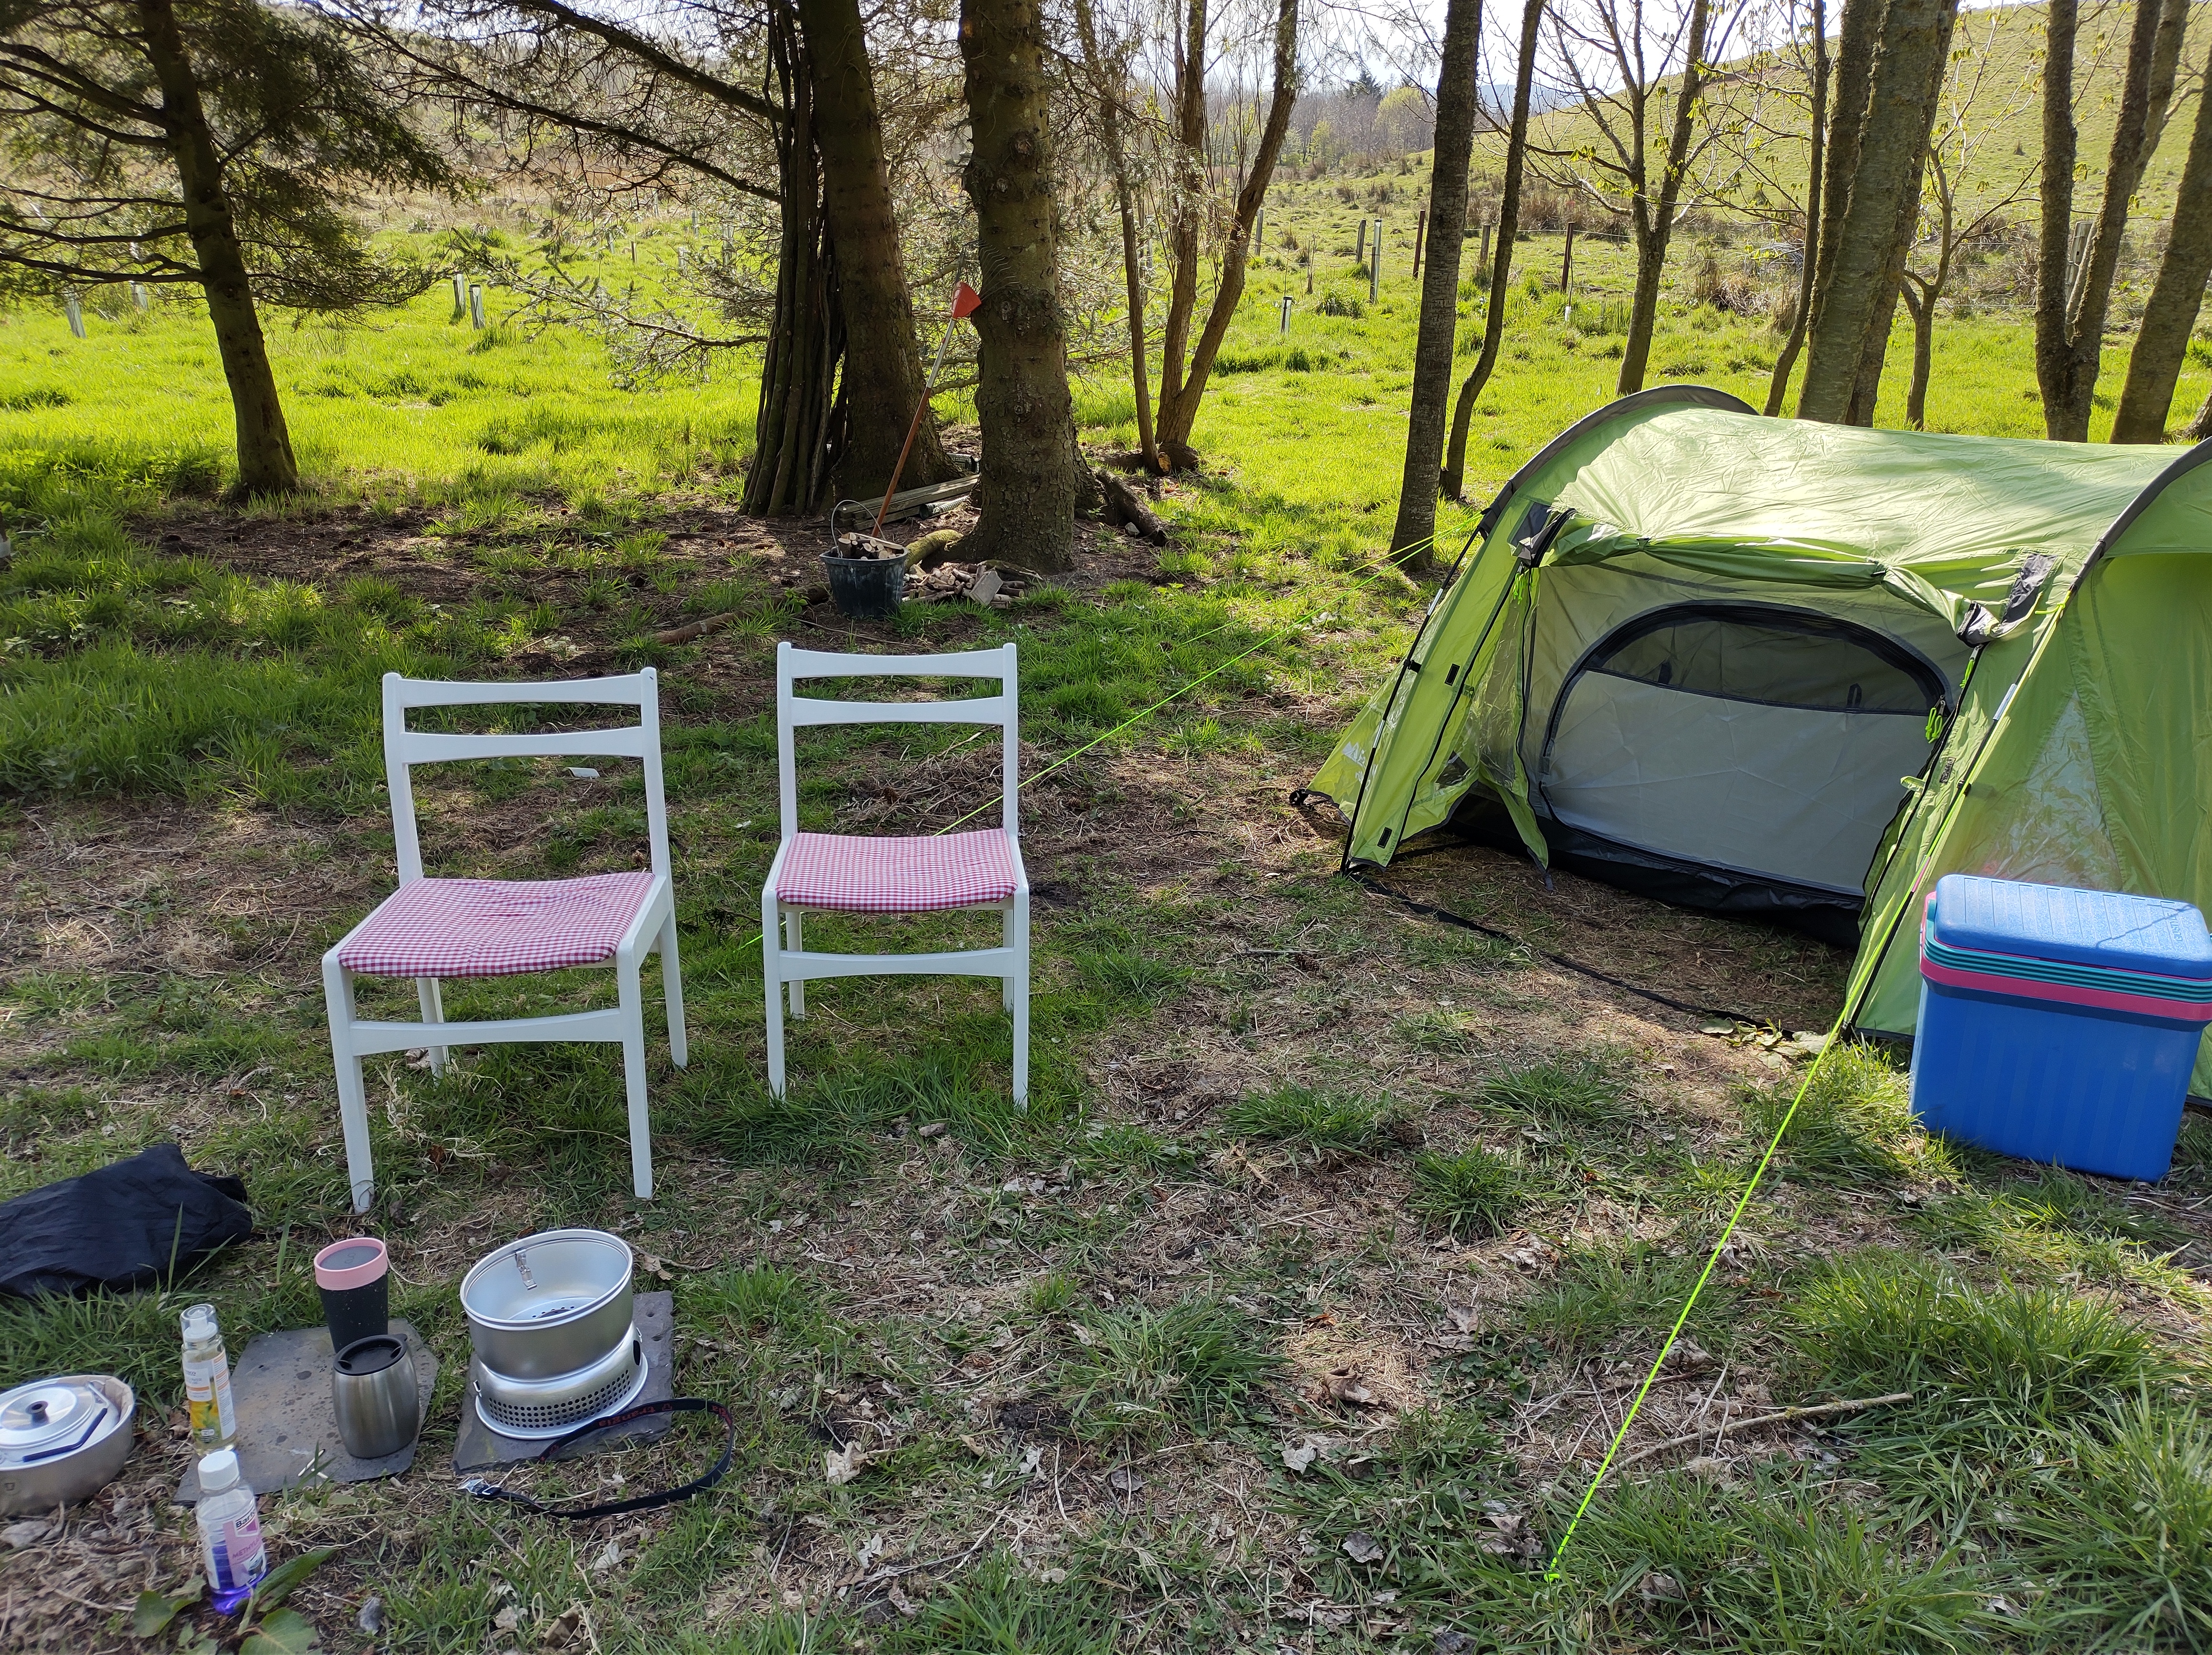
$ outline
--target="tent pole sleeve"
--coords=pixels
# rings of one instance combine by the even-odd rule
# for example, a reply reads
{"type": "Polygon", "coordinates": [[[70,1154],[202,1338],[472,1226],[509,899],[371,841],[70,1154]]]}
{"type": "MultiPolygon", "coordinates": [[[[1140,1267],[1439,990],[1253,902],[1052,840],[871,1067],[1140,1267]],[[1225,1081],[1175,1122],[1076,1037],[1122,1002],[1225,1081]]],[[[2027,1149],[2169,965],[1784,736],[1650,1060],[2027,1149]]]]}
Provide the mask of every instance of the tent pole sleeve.
{"type": "Polygon", "coordinates": [[[1988,730],[1984,732],[1960,779],[1959,788],[1930,837],[1905,898],[1893,917],[1871,965],[1848,998],[1838,1026],[1843,1032],[1856,1032],[1856,1019],[1867,997],[1870,994],[1906,914],[1914,909],[1917,894],[1997,734],[2005,725],[2018,690],[2037,670],[2051,642],[2061,627],[2074,588],[2070,590],[2038,640],[2027,664],[2008,688],[1988,730]]]}
{"type": "MultiPolygon", "coordinates": [[[[1472,664],[1483,650],[1520,576],[1538,565],[1575,514],[1570,507],[1556,507],[1534,537],[1522,544],[1516,555],[1516,572],[1501,588],[1499,597],[1468,656],[1470,670],[1462,674],[1450,701],[1438,720],[1436,737],[1423,766],[1423,772],[1435,763],[1452,718],[1468,693],[1468,682],[1473,676],[1472,664]]],[[[1400,842],[1416,800],[1410,797],[1395,833],[1400,842]]]]}
{"type": "Polygon", "coordinates": [[[1870,866],[1865,887],[1870,900],[1886,882],[1912,821],[1926,801],[1928,783],[1947,752],[1951,737],[1956,730],[1966,694],[1986,644],[1974,646],[1955,694],[1955,704],[1943,723],[1942,731],[1919,773],[1920,787],[1916,790],[1912,803],[1889,846],[1889,853],[1877,870],[1870,866]]]}
{"type": "Polygon", "coordinates": [[[1358,821],[1370,784],[1382,756],[1382,738],[1395,710],[1409,670],[1423,639],[1443,608],[1443,597],[1454,588],[1476,538],[1484,532],[1479,521],[1478,527],[1469,534],[1443,583],[1440,585],[1407,649],[1393,682],[1390,696],[1376,722],[1376,743],[1361,774],[1361,781],[1349,820],[1339,872],[1350,872],[1352,866],[1352,853],[1358,839],[1358,821]]]}

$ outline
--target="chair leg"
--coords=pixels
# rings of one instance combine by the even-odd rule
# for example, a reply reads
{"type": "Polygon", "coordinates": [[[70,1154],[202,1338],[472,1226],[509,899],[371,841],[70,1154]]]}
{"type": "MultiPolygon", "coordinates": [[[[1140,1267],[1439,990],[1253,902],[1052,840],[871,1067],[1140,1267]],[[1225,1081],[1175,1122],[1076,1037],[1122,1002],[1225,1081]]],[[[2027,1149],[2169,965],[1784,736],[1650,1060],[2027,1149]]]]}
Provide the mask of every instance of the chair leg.
{"type": "Polygon", "coordinates": [[[1030,935],[1027,892],[1017,892],[1008,915],[1009,943],[1016,951],[1017,973],[1006,979],[1013,1021],[1012,1072],[1013,1101],[1025,1110],[1028,1095],[1030,1045],[1030,935]]]}
{"type": "Polygon", "coordinates": [[[328,1022],[331,1040],[352,1202],[356,1213],[368,1212],[374,1196],[373,1163],[362,1060],[353,1049],[351,1034],[356,1011],[350,974],[337,962],[334,952],[324,958],[324,974],[328,1022]]]}
{"type": "Polygon", "coordinates": [[[635,1191],[640,1200],[650,1199],[653,1190],[647,1096],[644,1018],[637,959],[634,955],[620,955],[616,961],[619,1004],[623,1024],[622,1039],[635,1191]]]}
{"type": "Polygon", "coordinates": [[[672,1063],[678,1068],[688,1067],[688,1049],[676,920],[672,908],[659,933],[658,945],[660,953],[665,1012],[672,1063]]]}
{"type": "MultiPolygon", "coordinates": [[[[1002,944],[1010,950],[1017,945],[1017,923],[1013,902],[1010,900],[1002,914],[1002,944]]],[[[1013,977],[1010,974],[1002,980],[1002,1007],[1010,1013],[1013,1010],[1016,998],[1013,977]]]]}
{"type": "Polygon", "coordinates": [[[781,971],[780,918],[773,890],[763,892],[762,938],[763,958],[768,1077],[770,1094],[780,1099],[785,1095],[786,1085],[783,1020],[784,997],[781,971]]]}
{"type": "MultiPolygon", "coordinates": [[[[803,952],[802,931],[802,913],[799,909],[787,910],[786,919],[787,949],[793,953],[803,952]]],[[[789,996],[790,1015],[794,1020],[802,1019],[805,1016],[805,981],[804,977],[794,977],[789,980],[789,996]]]]}
{"type": "MultiPolygon", "coordinates": [[[[416,979],[423,1021],[427,1023],[440,1023],[444,1021],[439,979],[432,978],[416,979]]],[[[433,1075],[443,1075],[448,1058],[448,1048],[442,1046],[431,1046],[427,1052],[433,1075]]]]}

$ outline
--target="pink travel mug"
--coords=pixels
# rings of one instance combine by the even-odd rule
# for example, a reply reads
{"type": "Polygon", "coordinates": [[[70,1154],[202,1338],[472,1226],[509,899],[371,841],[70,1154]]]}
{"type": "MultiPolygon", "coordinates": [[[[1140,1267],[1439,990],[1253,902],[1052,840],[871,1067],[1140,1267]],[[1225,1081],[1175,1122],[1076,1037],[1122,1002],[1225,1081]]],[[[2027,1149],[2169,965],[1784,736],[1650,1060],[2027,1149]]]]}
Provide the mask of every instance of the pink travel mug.
{"type": "Polygon", "coordinates": [[[334,1350],[340,1352],[356,1341],[388,1333],[389,1264],[386,1244],[373,1237],[355,1237],[337,1241],[321,1250],[314,1258],[314,1273],[334,1350]]]}

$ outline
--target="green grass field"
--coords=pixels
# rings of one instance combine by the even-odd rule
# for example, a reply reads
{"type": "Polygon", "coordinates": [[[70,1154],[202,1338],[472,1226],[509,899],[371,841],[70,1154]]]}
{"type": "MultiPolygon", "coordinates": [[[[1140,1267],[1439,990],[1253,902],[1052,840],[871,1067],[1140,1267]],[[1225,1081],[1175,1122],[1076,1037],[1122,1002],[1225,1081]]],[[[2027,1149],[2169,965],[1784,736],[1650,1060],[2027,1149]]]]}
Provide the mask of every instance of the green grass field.
{"type": "MultiPolygon", "coordinates": [[[[0,1642],[40,1651],[206,1647],[131,1634],[122,1611],[191,1574],[190,1519],[175,1506],[176,1310],[211,1299],[231,1342],[315,1320],[311,1253],[351,1231],[316,958],[389,889],[392,848],[374,694],[380,672],[495,676],[659,667],[693,1063],[669,1066],[650,985],[656,1199],[630,1197],[619,1065],[605,1047],[493,1047],[438,1077],[398,1057],[370,1064],[371,1119],[396,1301],[442,1359],[421,1456],[406,1478],[265,1500],[272,1554],[339,1548],[295,1598],[329,1651],[1048,1652],[1141,1649],[1920,1652],[2196,1649],[2212,1643],[2212,1401],[2202,1366],[2212,1138],[2192,1124],[2170,1180],[2152,1191],[2004,1162],[1926,1137],[1879,1056],[1846,1051],[1825,1068],[1647,1411],[1554,1582],[1542,1565],[1802,1071],[1551,963],[1536,949],[1790,1029],[1826,1027],[1844,962],[1805,939],[1671,910],[1465,846],[1402,859],[1389,882],[1520,939],[1454,931],[1336,876],[1333,830],[1285,803],[1401,647],[1425,594],[1382,566],[1401,466],[1416,293],[1394,228],[1378,301],[1349,266],[1352,205],[1327,180],[1279,191],[1270,221],[1322,247],[1313,298],[1272,238],[1197,431],[1209,468],[1167,490],[1168,551],[1084,530],[1084,570],[1001,612],[946,603],[860,628],[804,600],[819,525],[757,524],[732,507],[753,416],[747,378],[625,392],[590,339],[457,322],[442,292],[365,327],[271,330],[311,493],[280,508],[223,509],[228,419],[204,325],[189,312],[0,318],[0,828],[8,867],[0,931],[0,1198],[174,1137],[197,1165],[247,1179],[256,1237],[156,1291],[0,1307],[0,1385],[58,1370],[119,1372],[141,1389],[145,1434],[115,1492],[0,1556],[0,1642]],[[1029,1108],[1007,1101],[1006,1023],[988,986],[910,979],[812,986],[787,1102],[765,1093],[757,898],[775,829],[770,647],[781,636],[835,647],[1022,646],[1027,857],[1037,887],[1036,1048],[1029,1108]],[[712,1494],[652,1515],[568,1526],[469,1501],[451,1468],[468,1347],[453,1287],[500,1240],[564,1222],[622,1228],[676,1303],[678,1391],[726,1401],[738,1420],[735,1470],[712,1494]],[[1909,1396],[1807,1422],[1753,1423],[1783,1408],[1909,1396]],[[720,629],[672,645],[655,634],[708,616],[720,629]]],[[[1575,293],[1556,292],[1559,242],[1534,239],[1469,458],[1472,501],[1613,388],[1626,275],[1615,249],[1579,248],[1575,293]]],[[[632,866],[644,814],[635,769],[471,765],[422,790],[428,853],[440,871],[533,877],[632,866]]],[[[810,746],[801,805],[809,825],[927,833],[992,797],[990,761],[957,740],[853,735],[810,746]]],[[[1943,323],[1929,416],[1937,429],[2039,433],[2024,324],[1989,312],[1943,323]]],[[[1777,340],[1766,323],[1692,303],[1687,246],[1653,365],[1760,402],[1777,340]]],[[[686,1427],[664,1444],[528,1474],[540,1493],[607,1495],[686,1475],[716,1446],[686,1427]]],[[[596,1004],[605,982],[574,973],[451,985],[450,1015],[596,1004]]],[[[1086,442],[1134,441],[1125,382],[1078,388],[1086,442]]],[[[859,920],[817,921],[818,947],[878,934],[859,920]]],[[[1376,179],[1396,224],[1419,180],[1376,179]]],[[[966,934],[947,918],[904,927],[912,944],[966,934]]],[[[2207,389],[2200,353],[2177,396],[2185,414],[2207,389]]],[[[1473,508],[1447,508],[1439,542],[1452,553],[1473,508]]]]}

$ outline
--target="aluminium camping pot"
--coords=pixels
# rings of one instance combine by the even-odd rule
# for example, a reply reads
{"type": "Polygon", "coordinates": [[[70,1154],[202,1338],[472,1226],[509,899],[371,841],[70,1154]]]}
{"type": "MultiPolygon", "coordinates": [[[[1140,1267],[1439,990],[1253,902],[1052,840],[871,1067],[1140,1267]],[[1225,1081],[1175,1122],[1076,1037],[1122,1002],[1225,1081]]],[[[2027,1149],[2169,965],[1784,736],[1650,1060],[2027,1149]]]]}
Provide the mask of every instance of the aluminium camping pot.
{"type": "Polygon", "coordinates": [[[118,1474],[134,1444],[135,1394],[128,1383],[107,1375],[74,1375],[40,1379],[0,1394],[0,1516],[52,1513],[57,1506],[89,1499],[118,1474]]]}
{"type": "Polygon", "coordinates": [[[632,1338],[633,1257],[629,1246],[616,1235],[586,1228],[537,1233],[493,1252],[471,1268],[462,1282],[460,1297],[477,1364],[495,1374],[519,1380],[539,1380],[569,1375],[606,1358],[632,1338]]]}

